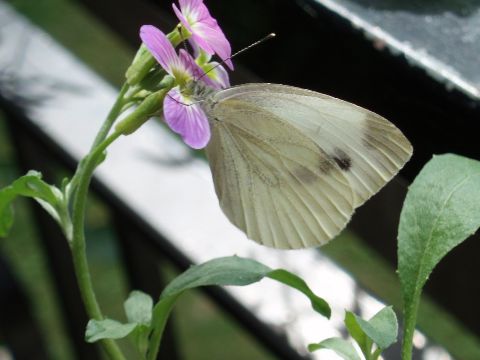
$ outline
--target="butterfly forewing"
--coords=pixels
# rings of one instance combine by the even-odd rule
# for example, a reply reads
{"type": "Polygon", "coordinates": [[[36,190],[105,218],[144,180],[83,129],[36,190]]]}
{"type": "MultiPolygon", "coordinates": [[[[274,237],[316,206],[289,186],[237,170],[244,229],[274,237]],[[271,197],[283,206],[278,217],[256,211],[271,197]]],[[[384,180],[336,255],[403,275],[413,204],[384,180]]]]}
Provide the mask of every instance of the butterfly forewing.
{"type": "Polygon", "coordinates": [[[231,222],[244,231],[249,238],[268,246],[278,248],[301,248],[322,245],[341,231],[349,220],[354,209],[354,194],[348,181],[339,167],[317,144],[283,118],[249,100],[247,102],[234,96],[215,104],[208,112],[212,128],[212,138],[206,149],[221,207],[231,222]]]}
{"type": "Polygon", "coordinates": [[[401,132],[391,123],[382,117],[372,112],[347,102],[319,93],[303,89],[288,86],[273,84],[248,84],[226,90],[219,95],[228,98],[234,98],[249,103],[253,103],[259,108],[269,112],[294,126],[313,141],[327,154],[333,159],[349,181],[355,194],[355,208],[362,204],[388,182],[403,166],[408,160],[412,153],[411,145],[401,132]]]}

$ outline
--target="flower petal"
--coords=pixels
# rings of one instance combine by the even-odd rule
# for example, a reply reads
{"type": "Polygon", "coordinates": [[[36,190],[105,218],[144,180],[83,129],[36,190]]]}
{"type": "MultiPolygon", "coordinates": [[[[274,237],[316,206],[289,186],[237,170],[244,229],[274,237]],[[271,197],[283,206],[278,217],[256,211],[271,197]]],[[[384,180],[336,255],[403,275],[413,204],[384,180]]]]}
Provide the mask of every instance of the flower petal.
{"type": "Polygon", "coordinates": [[[203,3],[203,0],[179,0],[179,4],[181,9],[183,13],[190,15],[193,15],[194,12],[199,11],[203,8],[207,9],[207,13],[208,13],[208,9],[206,7],[203,3]]]}
{"type": "Polygon", "coordinates": [[[191,33],[193,31],[187,18],[178,7],[174,4],[172,4],[172,7],[177,17],[185,28],[191,33]]]}
{"type": "Polygon", "coordinates": [[[214,69],[207,73],[207,76],[218,86],[214,86],[214,88],[219,89],[224,89],[231,86],[230,85],[229,76],[226,70],[223,66],[216,62],[212,62],[208,64],[214,69]]]}
{"type": "Polygon", "coordinates": [[[212,19],[214,20],[205,4],[204,5],[203,0],[179,0],[179,3],[181,11],[188,19],[190,23],[212,19]]]}
{"type": "Polygon", "coordinates": [[[207,42],[209,47],[218,55],[221,60],[225,61],[225,64],[233,71],[233,64],[230,58],[231,56],[231,47],[228,41],[219,26],[212,27],[207,24],[200,22],[198,22],[192,25],[192,38],[198,43],[201,48],[208,52],[204,47],[202,47],[202,43],[207,42]]]}
{"type": "MultiPolygon", "coordinates": [[[[188,52],[183,49],[180,49],[179,56],[180,60],[187,71],[193,77],[193,81],[200,81],[204,83],[210,87],[218,90],[224,88],[222,85],[225,81],[223,77],[217,79],[215,73],[213,77],[210,73],[207,74],[203,68],[199,66],[195,60],[188,52]]],[[[222,68],[225,73],[226,79],[226,83],[229,83],[228,75],[224,69],[222,68]]],[[[216,73],[216,69],[211,71],[216,73]]]]}
{"type": "Polygon", "coordinates": [[[164,102],[164,117],[167,124],[172,130],[181,135],[186,144],[195,149],[200,149],[205,147],[210,139],[210,129],[207,116],[198,103],[195,103],[190,99],[182,95],[178,87],[174,87],[166,96],[164,102]]]}
{"type": "Polygon", "coordinates": [[[204,5],[202,0],[180,0],[180,11],[174,3],[173,10],[180,21],[192,34],[192,39],[207,53],[211,55],[215,53],[224,61],[231,70],[233,70],[233,64],[230,59],[231,53],[231,46],[217,22],[210,14],[207,7],[204,5]]]}
{"type": "Polygon", "coordinates": [[[173,46],[163,32],[157,28],[151,25],[143,25],[140,30],[140,36],[143,42],[161,66],[171,75],[173,75],[173,69],[183,67],[177,55],[173,46]]]}

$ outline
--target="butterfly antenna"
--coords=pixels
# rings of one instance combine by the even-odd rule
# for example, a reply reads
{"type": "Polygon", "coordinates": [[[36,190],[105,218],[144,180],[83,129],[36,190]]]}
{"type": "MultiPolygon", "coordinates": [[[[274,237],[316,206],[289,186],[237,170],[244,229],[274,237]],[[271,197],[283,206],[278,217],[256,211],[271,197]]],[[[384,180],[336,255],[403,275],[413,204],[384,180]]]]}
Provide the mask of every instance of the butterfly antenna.
{"type": "Polygon", "coordinates": [[[240,50],[236,52],[228,58],[222,61],[222,63],[233,58],[242,53],[264,42],[275,37],[276,35],[275,33],[271,33],[269,34],[263,38],[255,42],[240,50]]]}
{"type": "MultiPolygon", "coordinates": [[[[271,33],[266,36],[255,42],[236,52],[229,57],[223,60],[205,72],[197,79],[194,81],[199,81],[209,73],[219,66],[223,64],[227,61],[252,48],[266,41],[275,37],[276,35],[275,33],[271,33]]],[[[186,106],[190,106],[197,103],[202,102],[203,100],[195,102],[191,104],[185,104],[179,101],[168,94],[166,95],[179,104],[185,105],[186,106]]],[[[181,32],[181,28],[179,28],[180,35],[184,44],[186,50],[185,42],[183,39],[182,33],[181,32]]]]}
{"type": "Polygon", "coordinates": [[[201,79],[209,73],[219,66],[223,64],[227,61],[254,47],[266,41],[275,37],[276,35],[275,33],[271,33],[256,42],[255,42],[236,52],[228,58],[224,59],[219,63],[214,66],[204,73],[197,81],[201,79]]]}

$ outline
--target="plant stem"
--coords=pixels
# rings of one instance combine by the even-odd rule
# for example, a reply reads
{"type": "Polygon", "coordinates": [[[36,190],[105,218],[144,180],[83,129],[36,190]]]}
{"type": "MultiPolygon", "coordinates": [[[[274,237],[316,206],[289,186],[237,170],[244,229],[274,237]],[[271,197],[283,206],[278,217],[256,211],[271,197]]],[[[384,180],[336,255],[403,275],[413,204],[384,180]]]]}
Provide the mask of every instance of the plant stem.
{"type": "MultiPolygon", "coordinates": [[[[71,186],[73,198],[72,205],[72,237],[71,248],[73,261],[78,284],[87,314],[91,319],[100,320],[104,318],[96,298],[91,279],[86,252],[86,246],[84,229],[85,223],[85,212],[89,185],[94,171],[98,164],[100,158],[105,150],[114,140],[118,138],[121,134],[116,132],[107,137],[110,130],[113,124],[120,114],[125,101],[124,97],[128,89],[128,85],[124,84],[121,89],[119,95],[97,135],[94,141],[90,152],[80,163],[74,176],[71,181],[71,186]]],[[[111,360],[124,360],[125,358],[120,349],[114,341],[110,339],[101,340],[101,345],[111,360]]]]}
{"type": "MultiPolygon", "coordinates": [[[[84,160],[83,165],[79,168],[78,177],[78,187],[75,192],[72,206],[73,212],[72,216],[73,232],[73,238],[71,247],[74,266],[78,284],[81,294],[88,316],[92,319],[99,320],[103,320],[103,315],[98,304],[94,291],[89,269],[86,253],[86,246],[84,230],[85,212],[88,190],[90,182],[93,172],[97,165],[100,157],[105,149],[116,139],[122,134],[118,133],[113,133],[96,147],[84,160]]],[[[107,339],[100,342],[105,351],[112,360],[123,360],[125,359],[121,351],[117,345],[113,340],[107,339]]]]}
{"type": "MultiPolygon", "coordinates": [[[[121,113],[126,102],[128,102],[128,99],[125,99],[125,95],[129,89],[129,85],[126,83],[124,83],[115,102],[95,138],[90,150],[90,153],[105,139],[113,124],[118,117],[121,113]]],[[[84,166],[84,162],[86,161],[90,154],[83,158],[80,162],[75,173],[72,178],[70,182],[70,186],[68,191],[67,198],[69,199],[75,191],[76,191],[80,175],[84,166]]]]}
{"type": "Polygon", "coordinates": [[[91,150],[92,151],[106,138],[113,124],[120,114],[122,109],[125,104],[125,99],[124,97],[129,88],[129,84],[125,82],[120,90],[119,94],[106,119],[99,131],[92,145],[91,150]]]}
{"type": "Polygon", "coordinates": [[[374,360],[378,360],[378,359],[380,356],[382,352],[382,349],[378,348],[373,352],[371,359],[374,360]]]}
{"type": "Polygon", "coordinates": [[[154,308],[153,312],[153,316],[152,323],[153,328],[151,336],[149,340],[149,345],[147,353],[147,360],[153,360],[157,359],[157,357],[163,334],[168,318],[178,297],[181,295],[177,294],[177,295],[168,297],[160,300],[154,308]]]}
{"type": "MultiPolygon", "coordinates": [[[[413,341],[413,337],[415,329],[417,314],[420,301],[420,297],[421,291],[420,292],[416,292],[410,306],[404,310],[404,328],[403,332],[402,353],[402,360],[412,360],[413,341]]],[[[405,304],[409,302],[404,301],[405,304]]]]}

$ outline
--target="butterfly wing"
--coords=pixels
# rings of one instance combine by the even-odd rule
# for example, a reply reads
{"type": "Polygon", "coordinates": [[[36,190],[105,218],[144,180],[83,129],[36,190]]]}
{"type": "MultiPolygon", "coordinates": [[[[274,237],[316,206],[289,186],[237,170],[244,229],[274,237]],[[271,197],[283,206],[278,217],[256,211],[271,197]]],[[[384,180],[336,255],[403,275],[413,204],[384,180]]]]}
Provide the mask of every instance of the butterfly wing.
{"type": "Polygon", "coordinates": [[[219,95],[225,98],[234,98],[249,103],[254,103],[259,107],[270,112],[274,115],[280,117],[298,129],[313,141],[337,163],[350,183],[355,195],[354,207],[358,207],[378,191],[399,171],[412,155],[412,146],[399,129],[387,120],[377,114],[347,102],[322,94],[312,91],[293,87],[275,84],[247,84],[226,90],[219,95]]]}
{"type": "Polygon", "coordinates": [[[216,94],[211,105],[206,108],[212,128],[212,138],[206,149],[213,175],[216,190],[221,207],[231,222],[244,231],[248,237],[262,244],[277,248],[300,248],[322,245],[339,233],[350,219],[355,209],[389,180],[404,165],[411,153],[410,144],[397,129],[386,120],[377,115],[348,103],[315,92],[281,85],[267,84],[247,84],[225,90],[216,94]]]}
{"type": "Polygon", "coordinates": [[[277,116],[258,107],[253,103],[235,99],[228,99],[217,104],[209,114],[212,126],[212,138],[206,149],[221,207],[231,222],[244,231],[249,238],[268,246],[278,248],[299,248],[317,246],[325,243],[343,229],[353,213],[353,193],[349,184],[339,168],[316,144],[294,127],[277,116]]]}

